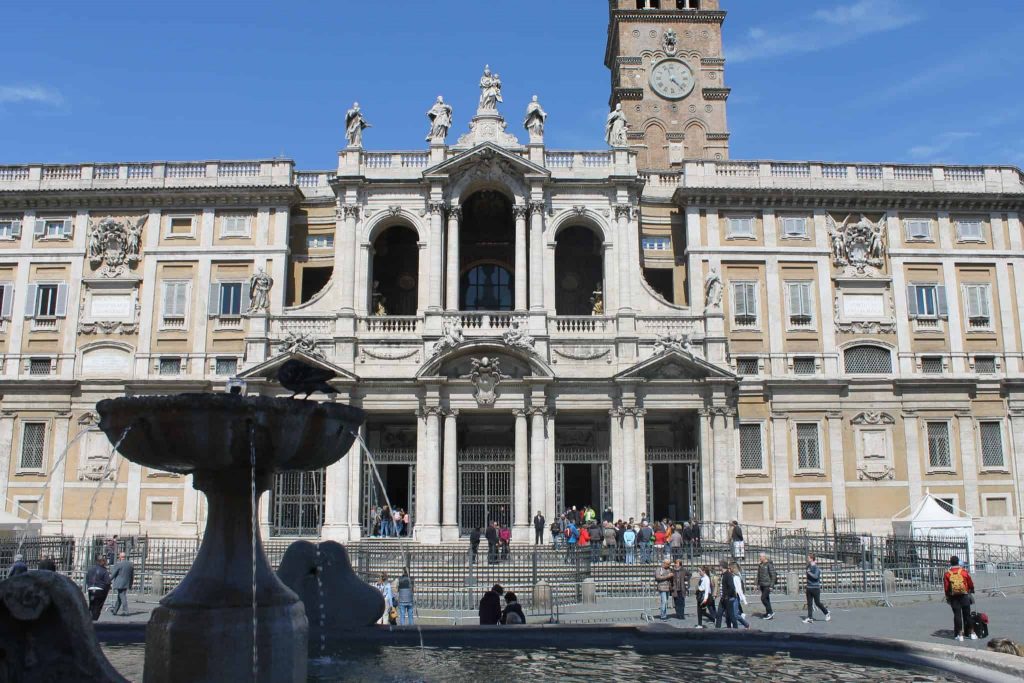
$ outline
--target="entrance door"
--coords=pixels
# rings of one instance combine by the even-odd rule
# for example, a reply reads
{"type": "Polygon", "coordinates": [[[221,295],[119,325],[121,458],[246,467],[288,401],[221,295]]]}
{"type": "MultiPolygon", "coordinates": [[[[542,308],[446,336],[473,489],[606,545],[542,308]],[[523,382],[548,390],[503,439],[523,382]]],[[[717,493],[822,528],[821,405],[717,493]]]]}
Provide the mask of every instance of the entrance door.
{"type": "Polygon", "coordinates": [[[667,518],[673,521],[689,521],[701,515],[699,490],[700,482],[699,464],[687,462],[660,462],[648,464],[648,507],[653,519],[667,518]]]}
{"type": "Polygon", "coordinates": [[[483,528],[492,521],[496,521],[506,526],[511,524],[513,466],[502,463],[488,464],[460,464],[459,481],[459,524],[461,533],[468,533],[477,528],[483,528]]]}
{"type": "Polygon", "coordinates": [[[324,493],[324,469],[314,471],[294,472],[284,472],[276,475],[270,503],[270,536],[319,536],[323,522],[325,502],[324,493]]]}
{"type": "Polygon", "coordinates": [[[556,464],[556,504],[558,509],[554,512],[559,514],[574,505],[579,509],[589,505],[600,512],[609,504],[608,489],[608,464],[600,462],[590,463],[564,463],[556,464]]]}
{"type": "MultiPolygon", "coordinates": [[[[368,536],[374,531],[371,527],[371,509],[379,510],[390,502],[392,509],[414,512],[414,495],[415,465],[407,463],[378,464],[379,481],[370,463],[365,463],[364,468],[364,529],[368,536]]],[[[411,535],[411,530],[403,529],[403,535],[411,535]]],[[[415,525],[415,518],[411,521],[415,525]]]]}

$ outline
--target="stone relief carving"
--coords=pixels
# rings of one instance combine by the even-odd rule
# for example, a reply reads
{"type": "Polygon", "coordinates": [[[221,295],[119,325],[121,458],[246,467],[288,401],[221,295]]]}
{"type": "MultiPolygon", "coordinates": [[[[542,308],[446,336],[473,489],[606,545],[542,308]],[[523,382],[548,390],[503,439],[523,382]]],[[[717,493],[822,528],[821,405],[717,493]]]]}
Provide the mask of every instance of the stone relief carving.
{"type": "Polygon", "coordinates": [[[427,116],[430,121],[430,129],[426,138],[427,141],[433,144],[443,144],[446,139],[452,123],[453,110],[452,106],[444,102],[443,97],[439,95],[435,103],[427,113],[427,116]]]}
{"type": "Polygon", "coordinates": [[[723,291],[723,283],[716,269],[712,268],[709,271],[705,279],[704,285],[706,310],[721,310],[723,291]]]}
{"type": "Polygon", "coordinates": [[[498,396],[497,387],[503,377],[499,365],[499,360],[484,356],[478,359],[472,359],[472,372],[460,378],[465,379],[470,379],[475,388],[474,396],[479,406],[493,406],[498,396]]]}
{"type": "Polygon", "coordinates": [[[865,465],[857,468],[859,480],[869,480],[874,481],[891,480],[895,479],[895,469],[887,464],[880,467],[872,467],[865,465]]]}
{"type": "Polygon", "coordinates": [[[689,336],[681,332],[679,333],[669,333],[658,338],[655,343],[654,348],[655,355],[671,351],[689,354],[694,354],[694,350],[691,343],[689,336]]]}
{"type": "Polygon", "coordinates": [[[273,279],[262,269],[260,269],[252,275],[249,282],[250,294],[250,303],[246,313],[250,315],[262,312],[267,312],[270,306],[269,295],[274,283],[273,279]]]}
{"type": "Polygon", "coordinates": [[[852,215],[848,215],[841,225],[837,225],[831,214],[826,214],[826,219],[834,265],[844,268],[847,275],[852,275],[870,277],[878,275],[883,266],[886,251],[885,242],[885,215],[875,224],[862,215],[856,223],[850,223],[852,215]]]}
{"type": "Polygon", "coordinates": [[[124,276],[129,269],[137,264],[140,254],[142,230],[148,218],[148,214],[134,220],[117,221],[111,218],[104,218],[93,226],[87,239],[87,252],[90,263],[94,269],[99,268],[98,276],[112,278],[124,276]]]}
{"type": "Polygon", "coordinates": [[[852,424],[861,425],[888,425],[895,424],[895,419],[887,413],[879,411],[863,411],[850,420],[852,424]]]}
{"type": "Polygon", "coordinates": [[[448,350],[453,349],[462,344],[465,340],[461,319],[457,317],[446,320],[443,324],[442,335],[433,346],[431,352],[432,358],[448,350]]]}
{"type": "Polygon", "coordinates": [[[534,338],[522,330],[518,321],[512,321],[511,326],[506,330],[502,336],[504,344],[509,347],[522,350],[532,354],[536,354],[535,342],[534,338]]]}
{"type": "Polygon", "coordinates": [[[133,335],[138,333],[140,325],[136,322],[114,321],[84,321],[80,320],[78,327],[78,332],[85,335],[100,334],[111,335],[115,334],[128,335],[133,335]]]}
{"type": "Polygon", "coordinates": [[[627,133],[629,132],[627,119],[622,109],[622,104],[618,103],[615,108],[607,116],[605,128],[605,138],[608,145],[612,147],[623,147],[627,146],[627,133]]]}
{"type": "Polygon", "coordinates": [[[662,42],[666,55],[670,56],[674,56],[676,52],[678,43],[678,36],[675,30],[670,28],[664,33],[662,42]]]}
{"type": "Polygon", "coordinates": [[[584,205],[574,205],[571,210],[574,215],[578,217],[584,217],[587,211],[587,207],[584,205]]]}
{"type": "Polygon", "coordinates": [[[547,116],[548,116],[538,101],[538,97],[534,95],[530,104],[528,105],[524,125],[529,134],[530,142],[538,143],[543,141],[544,131],[547,116]]]}
{"type": "MultiPolygon", "coordinates": [[[[611,348],[602,348],[590,346],[575,346],[577,347],[554,348],[553,351],[556,355],[569,360],[582,361],[589,361],[596,360],[607,357],[611,352],[611,348]]],[[[607,362],[611,362],[610,357],[607,362]]]]}
{"type": "Polygon", "coordinates": [[[352,107],[346,113],[345,121],[346,129],[345,133],[348,145],[351,147],[362,147],[363,130],[372,126],[367,122],[362,113],[358,102],[355,102],[352,107]]]}
{"type": "Polygon", "coordinates": [[[419,348],[411,348],[386,346],[384,347],[361,347],[362,355],[375,359],[393,361],[406,359],[419,354],[419,348]]]}
{"type": "Polygon", "coordinates": [[[302,332],[298,333],[290,331],[278,342],[280,351],[284,353],[292,353],[299,352],[317,358],[326,359],[325,354],[318,348],[316,338],[310,334],[302,332]]]}

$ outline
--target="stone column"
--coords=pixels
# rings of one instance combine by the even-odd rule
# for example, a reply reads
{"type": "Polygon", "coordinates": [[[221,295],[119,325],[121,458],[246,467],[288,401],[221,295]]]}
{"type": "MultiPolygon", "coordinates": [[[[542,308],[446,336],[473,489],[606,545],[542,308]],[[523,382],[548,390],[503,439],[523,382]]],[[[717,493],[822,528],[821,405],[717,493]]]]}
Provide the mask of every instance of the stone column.
{"type": "MultiPolygon", "coordinates": [[[[530,273],[528,268],[527,229],[527,216],[529,212],[529,206],[518,205],[513,208],[515,223],[515,249],[514,272],[514,310],[526,310],[528,306],[527,298],[528,284],[531,275],[539,278],[539,274],[530,273]]],[[[532,255],[532,243],[531,246],[531,257],[532,255]]]]}
{"type": "Polygon", "coordinates": [[[622,484],[624,490],[621,508],[613,508],[614,515],[626,519],[631,515],[636,516],[636,494],[637,480],[635,440],[636,432],[636,408],[625,408],[622,420],[622,460],[624,473],[622,484]]]}
{"type": "Polygon", "coordinates": [[[735,518],[737,514],[735,507],[736,497],[736,484],[733,468],[734,455],[731,447],[732,441],[730,419],[735,412],[727,407],[717,407],[712,409],[712,426],[713,432],[715,477],[714,481],[715,493],[715,514],[719,521],[727,521],[735,518]]]}
{"type": "Polygon", "coordinates": [[[446,309],[454,311],[459,310],[460,276],[459,232],[462,212],[460,207],[453,204],[448,210],[446,286],[446,309]]]}
{"type": "Polygon", "coordinates": [[[418,513],[413,522],[417,540],[424,543],[440,543],[439,502],[441,497],[439,471],[440,460],[439,455],[440,408],[436,406],[427,406],[422,412],[425,423],[423,447],[418,449],[417,466],[417,482],[416,501],[418,513]]]}
{"type": "Polygon", "coordinates": [[[619,306],[619,301],[618,282],[620,277],[615,258],[615,245],[607,243],[603,245],[603,289],[604,309],[606,314],[613,311],[617,310],[619,306]]]}
{"type": "Polygon", "coordinates": [[[908,490],[909,488],[909,501],[912,508],[918,504],[922,497],[922,484],[921,453],[919,445],[919,419],[916,410],[904,410],[902,414],[905,440],[905,444],[908,490]]]}
{"type": "Polygon", "coordinates": [[[621,511],[625,508],[624,493],[624,472],[622,426],[624,411],[619,408],[613,408],[609,410],[610,422],[609,456],[610,460],[611,480],[609,488],[611,493],[611,505],[614,511],[621,511]]]}
{"type": "Polygon", "coordinates": [[[832,489],[832,510],[834,515],[847,515],[845,465],[843,447],[843,411],[826,411],[829,436],[830,473],[832,489]]]}
{"type": "Polygon", "coordinates": [[[438,201],[431,201],[427,207],[430,214],[430,245],[429,286],[428,304],[431,309],[438,310],[442,308],[442,295],[444,282],[443,275],[443,247],[442,243],[443,215],[445,208],[445,203],[438,201]]]}
{"type": "Polygon", "coordinates": [[[618,252],[618,308],[623,309],[631,309],[631,283],[630,274],[640,265],[631,263],[628,235],[629,223],[633,208],[630,204],[618,204],[614,206],[617,223],[615,239],[615,247],[618,252]]]}
{"type": "Polygon", "coordinates": [[[958,411],[956,415],[958,422],[962,475],[965,495],[964,510],[973,517],[977,518],[981,516],[981,511],[978,487],[979,470],[976,455],[974,433],[974,419],[969,411],[958,411]]]}
{"type": "Polygon", "coordinates": [[[9,488],[9,482],[14,454],[13,441],[14,419],[14,413],[5,410],[0,416],[0,497],[0,511],[7,511],[11,502],[7,499],[10,495],[9,488]]]}
{"type": "MultiPolygon", "coordinates": [[[[369,510],[364,508],[364,501],[362,495],[362,490],[365,466],[368,462],[362,448],[356,442],[345,459],[349,464],[348,475],[348,512],[347,521],[350,540],[357,540],[362,537],[364,519],[369,510]]],[[[367,429],[364,423],[359,430],[359,434],[365,440],[367,436],[367,429]]],[[[355,400],[350,403],[359,407],[355,400]]],[[[418,511],[413,510],[413,515],[418,511]]]]}
{"type": "Polygon", "coordinates": [[[457,508],[458,485],[457,452],[457,419],[459,412],[456,408],[445,412],[445,416],[443,442],[444,446],[443,459],[443,505],[442,528],[442,541],[458,541],[459,535],[457,508]]]}
{"type": "MultiPolygon", "coordinates": [[[[60,463],[54,467],[47,486],[48,496],[48,511],[45,516],[49,525],[62,525],[63,494],[66,477],[67,458],[63,458],[60,463]]],[[[53,424],[53,441],[50,462],[62,455],[68,444],[68,432],[71,420],[69,411],[64,411],[55,418],[53,424]]],[[[118,471],[113,472],[114,482],[108,494],[112,496],[116,496],[118,471]]],[[[127,461],[115,455],[116,461],[127,461]]],[[[111,514],[118,514],[112,508],[111,514]]],[[[43,516],[42,509],[39,516],[43,516]]]]}
{"type": "MultiPolygon", "coordinates": [[[[547,458],[547,445],[545,437],[545,418],[547,411],[545,407],[534,407],[531,411],[531,422],[530,467],[530,493],[529,497],[530,507],[525,512],[524,523],[529,524],[537,510],[544,512],[546,517],[550,518],[552,512],[545,510],[545,485],[547,474],[546,462],[547,458]]],[[[517,416],[517,434],[519,429],[520,418],[517,416]]],[[[529,541],[533,541],[532,537],[528,536],[529,541]]],[[[523,429],[525,434],[525,417],[523,429]]]]}
{"type": "Polygon", "coordinates": [[[357,221],[359,213],[359,206],[355,204],[341,204],[337,211],[336,230],[340,231],[335,240],[335,262],[338,274],[338,280],[340,291],[340,306],[342,310],[354,312],[355,270],[357,221]]]}
{"type": "Polygon", "coordinates": [[[126,499],[124,520],[130,527],[127,531],[134,533],[139,532],[142,466],[136,463],[128,461],[128,475],[126,491],[126,499]]]}
{"type": "Polygon", "coordinates": [[[529,290],[530,308],[536,310],[544,310],[543,291],[543,234],[545,205],[543,201],[531,201],[529,206],[530,216],[530,232],[529,247],[530,257],[529,290]]]}
{"type": "Polygon", "coordinates": [[[547,415],[547,437],[545,445],[543,492],[543,505],[542,510],[549,516],[554,515],[555,520],[561,511],[557,509],[555,485],[555,418],[554,411],[550,410],[547,415]]]}
{"type": "Polygon", "coordinates": [[[701,486],[701,509],[698,514],[698,518],[704,520],[715,520],[714,497],[714,462],[711,415],[708,409],[702,408],[697,411],[700,418],[700,438],[699,442],[700,456],[701,486]]]}
{"type": "MultiPolygon", "coordinates": [[[[1024,482],[1024,408],[1010,408],[1010,435],[1012,443],[1011,454],[1011,460],[1008,464],[1014,481],[1015,499],[1013,503],[1016,507],[1016,514],[1018,521],[1018,534],[1024,544],[1024,509],[1022,505],[1024,494],[1022,490],[1022,482],[1024,482]]],[[[8,432],[5,419],[0,424],[0,449],[4,449],[8,432]]],[[[2,484],[0,490],[3,490],[2,484]]]]}
{"type": "Polygon", "coordinates": [[[528,494],[529,480],[528,468],[530,445],[528,432],[527,409],[513,409],[513,414],[515,418],[514,439],[514,475],[513,498],[513,527],[523,533],[529,522],[529,515],[528,506],[531,500],[528,494]]]}
{"type": "Polygon", "coordinates": [[[325,500],[323,524],[320,536],[322,540],[331,540],[343,543],[350,540],[349,534],[351,523],[349,507],[351,460],[359,460],[361,454],[359,442],[354,442],[347,454],[341,459],[326,468],[324,476],[324,494],[325,500]]]}
{"type": "Polygon", "coordinates": [[[788,443],[788,418],[786,414],[774,412],[771,415],[771,432],[772,446],[771,450],[774,497],[774,504],[773,519],[777,522],[789,522],[792,518],[790,492],[790,461],[788,443]]]}
{"type": "Polygon", "coordinates": [[[639,520],[641,512],[646,511],[650,515],[652,511],[647,509],[647,467],[645,437],[645,416],[647,411],[641,407],[635,410],[636,420],[636,429],[634,437],[635,449],[635,500],[633,509],[621,518],[628,520],[629,516],[634,516],[639,520]]]}

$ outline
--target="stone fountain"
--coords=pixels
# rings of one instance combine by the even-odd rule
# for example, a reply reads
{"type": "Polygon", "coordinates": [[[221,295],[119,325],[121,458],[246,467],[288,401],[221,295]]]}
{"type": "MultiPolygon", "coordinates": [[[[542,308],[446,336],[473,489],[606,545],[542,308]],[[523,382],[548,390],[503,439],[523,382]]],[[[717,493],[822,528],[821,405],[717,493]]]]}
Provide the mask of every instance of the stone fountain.
{"type": "Polygon", "coordinates": [[[250,680],[256,668],[258,681],[306,681],[308,624],[301,600],[273,573],[252,520],[254,483],[257,498],[270,489],[275,473],[291,470],[313,470],[329,466],[347,453],[365,416],[363,410],[339,404],[223,394],[183,394],[171,396],[118,398],[101,401],[97,406],[102,430],[125,458],[151,469],[193,475],[193,487],[205,493],[208,502],[206,531],[193,565],[178,587],[160,601],[146,629],[145,682],[154,683],[250,680]],[[253,661],[253,593],[255,598],[257,660],[253,661]]]}

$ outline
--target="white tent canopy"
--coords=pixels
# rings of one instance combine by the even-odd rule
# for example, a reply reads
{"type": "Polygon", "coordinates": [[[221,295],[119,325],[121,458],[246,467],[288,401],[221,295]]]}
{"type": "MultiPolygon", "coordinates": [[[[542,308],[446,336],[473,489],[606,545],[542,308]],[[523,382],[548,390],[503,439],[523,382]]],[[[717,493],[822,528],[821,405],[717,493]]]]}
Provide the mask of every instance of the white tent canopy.
{"type": "Polygon", "coordinates": [[[922,499],[913,509],[909,507],[898,513],[892,520],[894,535],[899,538],[908,538],[916,540],[937,540],[959,538],[966,540],[969,556],[960,560],[966,560],[973,568],[974,562],[974,526],[973,519],[961,510],[955,509],[952,513],[930,493],[926,493],[922,499]],[[899,516],[909,510],[909,514],[899,516]]]}

